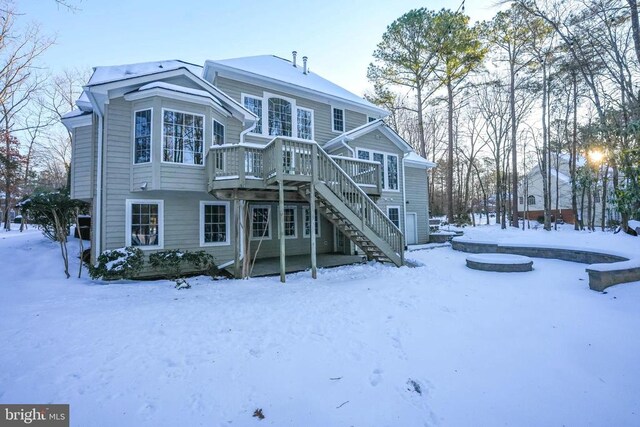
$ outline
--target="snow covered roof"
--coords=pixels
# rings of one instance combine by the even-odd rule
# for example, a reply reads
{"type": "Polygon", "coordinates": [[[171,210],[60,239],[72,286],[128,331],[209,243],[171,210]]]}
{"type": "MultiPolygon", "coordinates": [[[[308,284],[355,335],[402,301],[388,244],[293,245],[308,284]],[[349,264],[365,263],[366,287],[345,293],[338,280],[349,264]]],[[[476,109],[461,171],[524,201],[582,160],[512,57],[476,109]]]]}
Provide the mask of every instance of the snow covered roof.
{"type": "Polygon", "coordinates": [[[165,60],[163,61],[157,61],[141,63],[119,65],[113,66],[100,66],[92,68],[94,71],[87,85],[92,86],[116,81],[131,78],[158,73],[158,72],[174,70],[181,68],[185,68],[195,75],[201,78],[203,67],[179,60],[165,60]]]}
{"type": "Polygon", "coordinates": [[[415,152],[410,152],[405,158],[405,164],[408,166],[413,166],[427,168],[432,168],[438,165],[426,159],[419,155],[415,152]]]}
{"type": "Polygon", "coordinates": [[[411,146],[381,119],[377,119],[360,126],[342,134],[324,144],[323,148],[328,151],[371,132],[377,129],[382,133],[401,150],[406,153],[413,151],[411,146]]]}
{"type": "Polygon", "coordinates": [[[387,116],[388,112],[359,96],[339,86],[311,71],[305,74],[301,65],[294,67],[291,61],[272,55],[255,56],[218,60],[208,60],[205,64],[204,75],[207,80],[212,81],[213,71],[228,71],[265,79],[295,87],[300,90],[330,97],[336,100],[361,107],[373,112],[378,115],[387,116]]]}

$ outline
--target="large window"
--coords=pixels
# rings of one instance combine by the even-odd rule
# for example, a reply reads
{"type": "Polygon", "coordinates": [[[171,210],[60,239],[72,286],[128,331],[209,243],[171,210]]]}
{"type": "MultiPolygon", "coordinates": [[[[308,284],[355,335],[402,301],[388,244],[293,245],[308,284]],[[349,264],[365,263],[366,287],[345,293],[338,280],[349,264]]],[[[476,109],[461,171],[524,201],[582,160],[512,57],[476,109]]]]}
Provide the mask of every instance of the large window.
{"type": "Polygon", "coordinates": [[[345,110],[337,108],[332,108],[332,130],[336,132],[345,132],[345,110]]]}
{"type": "Polygon", "coordinates": [[[309,140],[313,140],[313,114],[312,110],[301,108],[297,108],[297,132],[298,138],[309,140]]]}
{"type": "Polygon", "coordinates": [[[203,127],[204,121],[204,116],[168,110],[163,110],[163,161],[168,162],[198,165],[203,165],[203,137],[204,131],[203,127]]]}
{"type": "MultiPolygon", "coordinates": [[[[311,224],[310,207],[304,207],[303,210],[304,217],[303,232],[303,237],[310,237],[311,224]]],[[[318,213],[316,209],[315,214],[315,233],[318,238],[320,235],[320,224],[318,218],[318,213]]]]}
{"type": "Polygon", "coordinates": [[[241,98],[244,106],[259,117],[258,123],[251,133],[270,137],[277,136],[283,136],[308,140],[313,140],[314,136],[314,111],[311,109],[297,106],[295,98],[287,98],[266,92],[264,92],[262,97],[257,97],[253,95],[241,94],[241,98]]]}
{"type": "Polygon", "coordinates": [[[358,149],[357,154],[357,158],[364,160],[372,160],[380,163],[382,171],[382,183],[383,189],[388,190],[397,191],[399,187],[398,156],[393,154],[384,153],[367,150],[358,149]]]}
{"type": "Polygon", "coordinates": [[[262,134],[262,99],[245,95],[242,97],[244,98],[243,103],[246,108],[258,116],[258,120],[256,125],[253,131],[255,133],[262,134]]]}
{"type": "Polygon", "coordinates": [[[268,98],[268,119],[269,135],[278,136],[292,136],[292,107],[289,101],[279,98],[268,98]]]}
{"type": "Polygon", "coordinates": [[[387,215],[389,219],[393,222],[396,227],[400,228],[400,208],[396,206],[388,206],[387,209],[387,215]]]}
{"type": "Polygon", "coordinates": [[[270,218],[270,207],[266,206],[251,206],[251,238],[257,240],[264,238],[265,239],[271,239],[270,218]]]}
{"type": "Polygon", "coordinates": [[[125,241],[127,246],[134,246],[151,249],[163,248],[163,201],[159,200],[126,200],[126,237],[125,241]]]}
{"type": "Polygon", "coordinates": [[[536,201],[535,196],[531,195],[527,197],[527,204],[530,205],[535,205],[536,203],[536,201]]]}
{"type": "Polygon", "coordinates": [[[286,238],[296,238],[297,236],[296,207],[285,207],[284,212],[284,234],[286,238]]]}
{"type": "Polygon", "coordinates": [[[152,124],[152,109],[137,111],[134,113],[135,117],[134,132],[135,132],[134,139],[134,163],[138,164],[141,163],[146,163],[151,161],[151,146],[152,124]]]}
{"type": "Polygon", "coordinates": [[[218,202],[200,201],[200,246],[209,246],[230,245],[230,227],[229,202],[218,202]]]}

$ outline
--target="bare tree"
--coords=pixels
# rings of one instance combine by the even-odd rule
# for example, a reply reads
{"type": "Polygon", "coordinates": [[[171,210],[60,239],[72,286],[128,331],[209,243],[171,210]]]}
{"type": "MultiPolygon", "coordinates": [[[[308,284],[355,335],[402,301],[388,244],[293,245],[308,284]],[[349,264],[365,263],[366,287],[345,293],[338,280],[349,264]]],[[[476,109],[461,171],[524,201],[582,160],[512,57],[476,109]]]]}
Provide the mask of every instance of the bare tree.
{"type": "Polygon", "coordinates": [[[2,183],[4,188],[4,228],[10,231],[9,213],[12,202],[12,191],[15,187],[15,174],[12,170],[12,163],[11,135],[21,130],[17,125],[19,115],[33,98],[41,87],[43,80],[36,67],[37,58],[52,44],[52,39],[42,36],[39,27],[34,24],[28,24],[22,28],[16,27],[16,21],[19,16],[10,1],[4,0],[0,4],[0,127],[3,131],[4,138],[2,145],[5,152],[5,164],[2,183]]]}

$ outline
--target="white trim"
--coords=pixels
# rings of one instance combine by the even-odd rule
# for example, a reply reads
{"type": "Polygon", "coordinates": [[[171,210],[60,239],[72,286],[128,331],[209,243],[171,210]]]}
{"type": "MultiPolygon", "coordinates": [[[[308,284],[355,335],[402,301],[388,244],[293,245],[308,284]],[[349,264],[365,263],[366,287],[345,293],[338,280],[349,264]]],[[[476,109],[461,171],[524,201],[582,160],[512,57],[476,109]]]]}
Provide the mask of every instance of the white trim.
{"type": "Polygon", "coordinates": [[[130,93],[124,96],[125,100],[130,101],[134,101],[154,97],[160,97],[207,106],[208,106],[226,117],[232,116],[228,111],[224,109],[213,95],[206,96],[181,92],[165,88],[158,87],[130,93]]]}
{"type": "MultiPolygon", "coordinates": [[[[400,192],[400,169],[402,166],[399,155],[394,153],[387,152],[357,147],[356,150],[356,154],[355,158],[359,160],[364,160],[358,157],[359,152],[366,152],[370,154],[370,159],[373,160],[373,154],[379,154],[383,155],[383,162],[381,165],[383,169],[383,177],[385,177],[382,188],[384,191],[393,192],[400,192]],[[394,189],[389,188],[388,183],[389,183],[388,174],[388,156],[396,157],[397,161],[397,184],[398,188],[394,189]]],[[[403,180],[404,178],[404,172],[403,174],[403,180]]]]}
{"type": "Polygon", "coordinates": [[[390,209],[397,209],[398,211],[398,222],[397,226],[399,230],[403,224],[402,225],[401,218],[401,212],[402,214],[401,206],[397,205],[388,205],[386,208],[386,215],[389,220],[391,220],[389,213],[390,209]]]}
{"type": "Polygon", "coordinates": [[[294,213],[293,212],[294,224],[294,235],[292,236],[287,236],[286,234],[284,235],[285,239],[297,239],[298,237],[298,217],[297,210],[298,212],[297,206],[293,205],[285,205],[285,211],[288,209],[293,209],[294,213]]]}
{"type": "Polygon", "coordinates": [[[250,208],[250,223],[249,227],[250,235],[250,240],[254,241],[261,240],[272,240],[272,226],[271,205],[251,205],[250,208]],[[261,236],[257,237],[253,237],[253,211],[256,209],[261,209],[264,208],[268,209],[267,217],[268,233],[263,237],[261,236]]]}
{"type": "Polygon", "coordinates": [[[200,247],[228,246],[231,242],[230,237],[230,202],[226,201],[199,201],[199,235],[200,247]],[[205,242],[204,230],[205,226],[205,206],[225,206],[225,232],[226,240],[223,242],[205,242]]]}
{"type": "Polygon", "coordinates": [[[206,116],[203,114],[163,107],[161,110],[161,114],[160,123],[161,127],[160,154],[160,159],[162,164],[166,164],[175,165],[205,168],[205,147],[206,141],[205,137],[206,133],[206,116]],[[202,117],[202,123],[203,127],[202,132],[202,152],[201,154],[202,164],[194,164],[181,162],[164,161],[164,144],[165,140],[164,119],[164,111],[168,111],[202,117]]]}
{"type": "MultiPolygon", "coordinates": [[[[311,234],[310,225],[309,228],[309,233],[306,233],[306,212],[311,210],[309,206],[304,206],[302,210],[302,220],[303,238],[310,238],[310,232],[311,234]]],[[[318,211],[316,207],[315,213],[316,217],[317,217],[315,223],[317,224],[318,232],[316,233],[316,237],[320,237],[321,235],[321,223],[320,219],[321,219],[320,215],[318,215],[318,211]]]]}
{"type": "Polygon", "coordinates": [[[64,126],[69,130],[77,128],[77,127],[90,126],[92,125],[92,114],[79,114],[81,115],[66,118],[62,118],[61,120],[64,126]]]}
{"type": "Polygon", "coordinates": [[[133,111],[132,136],[132,165],[144,165],[152,163],[153,155],[153,128],[154,130],[153,122],[154,116],[153,112],[153,108],[149,107],[149,108],[138,109],[133,111]],[[136,149],[136,113],[145,111],[151,111],[150,124],[151,125],[150,132],[150,146],[149,161],[145,162],[136,163],[136,159],[135,155],[136,149]]]}
{"type": "Polygon", "coordinates": [[[344,108],[340,108],[332,105],[330,106],[331,128],[332,132],[337,133],[345,133],[346,131],[346,112],[344,108]],[[334,118],[334,110],[341,110],[342,112],[343,129],[338,131],[335,127],[334,118]]]}
{"type": "Polygon", "coordinates": [[[132,207],[133,204],[156,204],[158,207],[158,245],[138,246],[134,246],[143,250],[155,250],[164,248],[164,200],[154,199],[126,199],[125,220],[125,246],[132,246],[131,237],[131,231],[132,221],[131,223],[132,207]]]}

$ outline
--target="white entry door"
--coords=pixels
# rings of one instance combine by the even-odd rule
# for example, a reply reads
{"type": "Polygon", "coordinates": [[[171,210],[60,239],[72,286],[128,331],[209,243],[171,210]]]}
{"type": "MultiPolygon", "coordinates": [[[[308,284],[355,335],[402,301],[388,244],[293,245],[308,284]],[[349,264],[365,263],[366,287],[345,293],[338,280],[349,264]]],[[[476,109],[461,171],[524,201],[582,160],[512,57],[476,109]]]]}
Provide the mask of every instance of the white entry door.
{"type": "Polygon", "coordinates": [[[405,235],[406,244],[408,245],[417,243],[417,213],[407,213],[406,216],[406,237],[405,235]]]}

